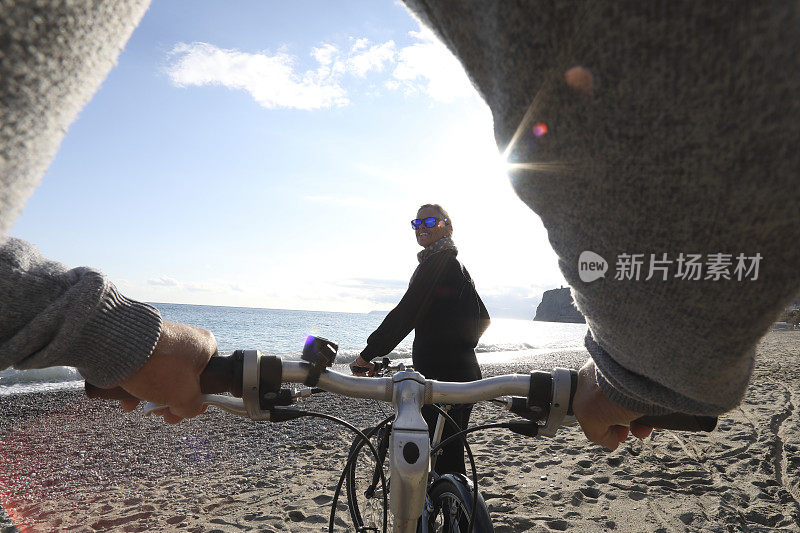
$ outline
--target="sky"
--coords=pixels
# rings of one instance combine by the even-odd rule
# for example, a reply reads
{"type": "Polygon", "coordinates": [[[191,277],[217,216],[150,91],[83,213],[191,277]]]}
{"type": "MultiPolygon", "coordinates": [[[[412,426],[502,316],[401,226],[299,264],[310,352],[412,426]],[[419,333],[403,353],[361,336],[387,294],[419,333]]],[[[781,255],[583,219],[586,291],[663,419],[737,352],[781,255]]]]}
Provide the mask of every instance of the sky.
{"type": "Polygon", "coordinates": [[[450,213],[459,254],[493,317],[532,318],[543,291],[565,284],[540,219],[515,196],[493,138],[491,114],[453,55],[399,3],[389,0],[344,1],[235,2],[155,0],[98,92],[70,128],[53,163],[12,230],[14,236],[33,242],[46,256],[72,267],[89,266],[102,270],[127,296],[145,301],[253,307],[358,312],[392,309],[405,291],[419,250],[409,223],[422,203],[441,203],[450,213]]]}

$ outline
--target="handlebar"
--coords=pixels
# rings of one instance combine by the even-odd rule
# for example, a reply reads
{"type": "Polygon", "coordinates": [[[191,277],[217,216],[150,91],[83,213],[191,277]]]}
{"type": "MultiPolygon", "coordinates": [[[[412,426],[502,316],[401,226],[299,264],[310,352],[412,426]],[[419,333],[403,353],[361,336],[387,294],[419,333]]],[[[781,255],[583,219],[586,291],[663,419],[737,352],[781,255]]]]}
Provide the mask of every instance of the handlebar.
{"type": "MultiPolygon", "coordinates": [[[[401,370],[397,375],[410,374],[399,379],[414,379],[424,387],[424,403],[473,403],[503,396],[511,396],[507,406],[510,411],[530,420],[547,421],[540,434],[553,435],[558,426],[574,421],[571,404],[577,382],[574,371],[559,369],[553,372],[533,372],[529,375],[515,374],[487,378],[471,382],[455,383],[427,380],[415,372],[408,372],[398,365],[401,370]]],[[[291,401],[285,394],[282,402],[278,402],[281,382],[304,384],[315,367],[306,361],[283,361],[276,357],[262,356],[254,351],[236,351],[232,356],[213,356],[200,376],[201,390],[204,394],[205,403],[216,405],[226,410],[263,420],[269,418],[267,412],[276,405],[288,405],[291,401]],[[242,402],[218,394],[228,393],[235,398],[242,398],[248,355],[251,362],[252,386],[257,389],[248,403],[247,398],[242,402]]],[[[319,373],[317,386],[327,391],[349,397],[392,401],[395,378],[382,377],[368,378],[344,375],[324,368],[319,373]]],[[[710,432],[715,428],[718,418],[678,413],[665,415],[640,417],[636,422],[661,429],[710,432]]],[[[121,388],[102,389],[87,382],[85,388],[87,397],[103,399],[137,399],[121,388]]],[[[377,368],[390,368],[388,357],[376,363],[377,368]]]]}
{"type": "MultiPolygon", "coordinates": [[[[429,475],[430,461],[418,459],[430,457],[431,449],[427,425],[420,412],[424,404],[443,403],[450,404],[473,403],[509,395],[507,409],[527,419],[496,425],[492,424],[465,429],[456,435],[488,427],[504,427],[519,434],[530,436],[554,436],[560,426],[574,421],[572,401],[577,385],[577,373],[573,370],[557,368],[550,372],[533,372],[529,375],[511,374],[462,383],[441,382],[427,379],[417,372],[402,367],[391,377],[362,377],[345,375],[330,370],[338,347],[325,339],[308,337],[301,361],[284,361],[274,356],[263,356],[256,350],[238,351],[227,357],[213,356],[199,378],[204,402],[235,414],[256,420],[283,421],[304,416],[317,416],[335,420],[355,431],[368,443],[367,437],[348,422],[326,415],[282,407],[319,389],[354,398],[369,398],[393,403],[395,411],[389,453],[392,478],[390,505],[396,532],[414,532],[425,505],[425,488],[429,475]],[[291,390],[280,387],[283,382],[306,384],[305,389],[291,390]]],[[[647,423],[654,426],[694,431],[710,431],[716,424],[716,419],[679,414],[666,417],[646,417],[647,423]]],[[[103,390],[86,383],[86,393],[89,397],[123,399],[134,398],[122,389],[103,390]]],[[[166,408],[148,403],[144,413],[166,408]]],[[[477,495],[477,475],[473,465],[473,481],[477,495]]],[[[329,525],[333,531],[335,498],[329,525]]],[[[384,360],[381,366],[388,366],[388,360],[384,360]]]]}

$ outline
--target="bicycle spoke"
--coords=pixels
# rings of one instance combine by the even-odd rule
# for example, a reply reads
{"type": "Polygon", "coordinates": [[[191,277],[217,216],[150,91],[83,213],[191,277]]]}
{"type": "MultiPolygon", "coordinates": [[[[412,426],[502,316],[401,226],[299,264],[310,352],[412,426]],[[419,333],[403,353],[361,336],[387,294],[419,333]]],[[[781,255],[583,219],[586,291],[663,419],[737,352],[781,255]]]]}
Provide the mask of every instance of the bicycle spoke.
{"type": "Polygon", "coordinates": [[[429,519],[431,530],[435,532],[452,533],[459,533],[467,530],[469,522],[469,513],[467,509],[456,495],[449,493],[444,493],[439,496],[438,506],[434,506],[433,511],[433,515],[429,519]]]}
{"type": "MultiPolygon", "coordinates": [[[[352,475],[348,477],[348,495],[356,500],[348,503],[356,508],[361,519],[361,524],[365,531],[383,531],[383,519],[384,513],[383,504],[384,500],[380,480],[373,487],[373,478],[376,464],[374,458],[369,452],[367,447],[362,447],[355,462],[352,475]]],[[[392,531],[393,524],[391,514],[388,515],[387,531],[392,531]]],[[[384,465],[384,473],[389,483],[389,475],[388,468],[384,465]]],[[[377,447],[377,439],[373,435],[372,441],[377,447]]]]}

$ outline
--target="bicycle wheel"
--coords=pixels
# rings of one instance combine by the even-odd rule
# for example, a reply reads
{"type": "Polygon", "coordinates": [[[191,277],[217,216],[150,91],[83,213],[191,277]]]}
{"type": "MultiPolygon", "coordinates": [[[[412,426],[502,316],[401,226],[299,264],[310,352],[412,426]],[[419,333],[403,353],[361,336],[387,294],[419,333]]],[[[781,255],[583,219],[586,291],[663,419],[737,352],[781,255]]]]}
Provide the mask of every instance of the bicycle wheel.
{"type": "MultiPolygon", "coordinates": [[[[351,465],[346,474],[345,481],[345,489],[348,500],[349,511],[354,524],[356,531],[371,532],[383,532],[384,505],[383,490],[375,459],[368,448],[362,440],[357,438],[351,446],[349,454],[356,454],[356,458],[351,465]]],[[[364,432],[378,450],[382,468],[387,481],[387,491],[389,480],[389,467],[387,457],[389,424],[378,428],[367,428],[364,432]]],[[[387,508],[387,531],[392,531],[392,518],[387,508]]]]}
{"type": "MultiPolygon", "coordinates": [[[[450,532],[466,533],[469,528],[469,524],[473,503],[473,494],[466,479],[456,474],[444,474],[428,490],[428,499],[426,506],[428,513],[426,518],[429,532],[450,532]]],[[[472,531],[476,533],[494,532],[486,504],[479,493],[472,531]]]]}

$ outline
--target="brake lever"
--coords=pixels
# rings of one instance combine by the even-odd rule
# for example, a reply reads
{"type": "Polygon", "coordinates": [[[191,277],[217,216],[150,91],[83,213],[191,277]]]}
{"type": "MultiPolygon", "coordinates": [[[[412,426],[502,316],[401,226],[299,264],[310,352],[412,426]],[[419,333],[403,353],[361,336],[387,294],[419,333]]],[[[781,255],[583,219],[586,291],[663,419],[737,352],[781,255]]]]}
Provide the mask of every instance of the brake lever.
{"type": "MultiPolygon", "coordinates": [[[[202,394],[203,401],[203,405],[212,405],[237,416],[250,417],[250,414],[246,407],[243,399],[234,397],[214,394],[202,394]]],[[[168,408],[168,406],[152,402],[146,402],[144,406],[144,413],[147,417],[152,414],[156,414],[168,408]]],[[[292,399],[307,398],[313,394],[314,389],[310,387],[304,387],[296,389],[291,389],[291,395],[292,399]]],[[[259,415],[258,420],[270,420],[269,411],[263,411],[259,410],[259,415]]]]}
{"type": "MultiPolygon", "coordinates": [[[[248,412],[242,399],[233,397],[213,394],[202,394],[203,401],[202,405],[212,405],[232,414],[245,417],[249,416],[248,412]]],[[[168,406],[152,402],[146,402],[143,409],[144,415],[148,416],[152,414],[157,414],[169,408],[168,406]]]]}

